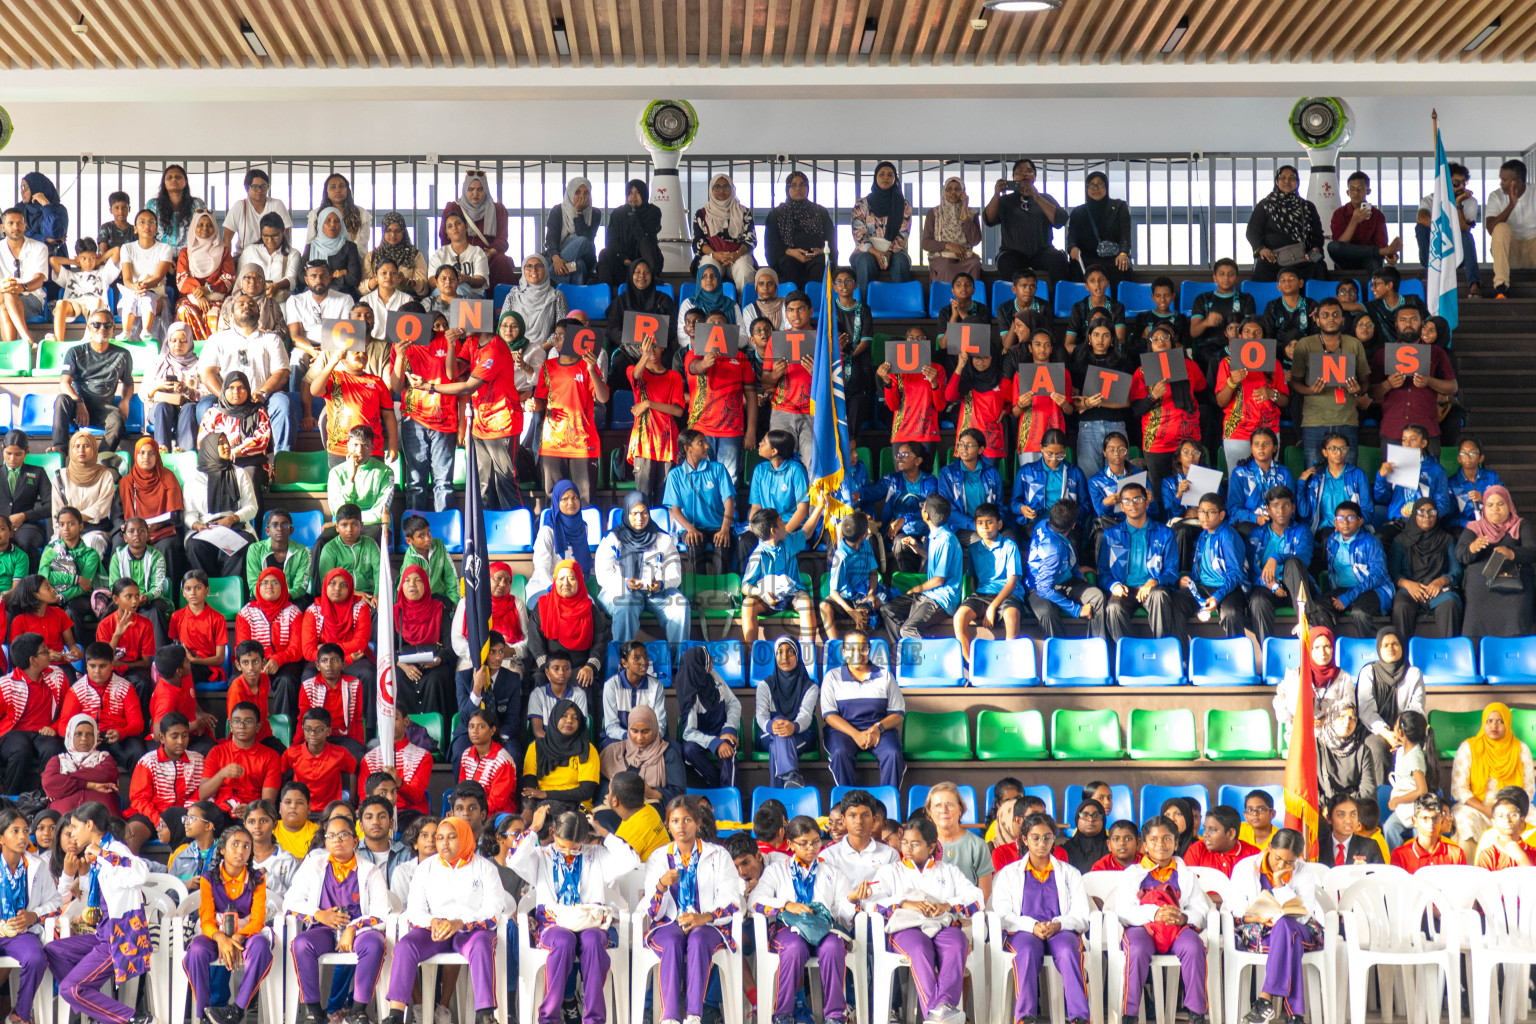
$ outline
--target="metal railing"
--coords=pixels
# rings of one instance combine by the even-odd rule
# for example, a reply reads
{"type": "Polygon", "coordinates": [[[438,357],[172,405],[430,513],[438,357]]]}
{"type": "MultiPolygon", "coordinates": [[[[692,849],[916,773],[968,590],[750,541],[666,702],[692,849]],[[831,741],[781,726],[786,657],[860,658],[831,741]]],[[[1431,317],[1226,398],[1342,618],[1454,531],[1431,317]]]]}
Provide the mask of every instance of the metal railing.
{"type": "MultiPolygon", "coordinates": [[[[243,198],[243,178],[248,167],[264,167],[272,177],[271,196],[285,202],[295,221],[294,243],[303,246],[307,215],[322,202],[326,177],[342,173],[351,182],[356,203],[375,211],[375,243],[379,213],[395,210],[404,215],[419,249],[435,249],[443,206],[457,196],[466,170],[483,167],[509,216],[510,255],[517,261],[540,248],[546,212],[560,201],[567,179],[579,175],[591,179],[594,205],[607,210],[622,205],[627,180],[650,177],[650,161],[642,156],[518,158],[486,155],[421,158],[251,156],[246,158],[96,157],[84,165],[75,157],[0,160],[0,196],[17,197],[21,176],[37,169],[53,179],[71,216],[71,243],[111,219],[108,198],[115,191],[127,192],[133,214],[157,193],[162,168],[174,162],[187,169],[190,190],[221,218],[232,201],[243,198]]],[[[1132,213],[1135,262],[1147,266],[1207,266],[1222,255],[1252,262],[1243,232],[1254,203],[1270,191],[1275,169],[1288,162],[1307,172],[1305,156],[1299,150],[1251,154],[1141,154],[1036,156],[1037,186],[1070,208],[1085,201],[1083,179],[1090,170],[1103,170],[1110,178],[1110,196],[1126,200],[1132,213]]],[[[795,156],[786,161],[764,156],[694,156],[683,159],[680,171],[689,209],[700,204],[713,174],[731,174],[740,198],[761,225],[770,210],[785,198],[784,179],[795,168],[811,177],[811,198],[829,208],[838,227],[840,254],[853,251],[848,214],[867,190],[880,159],[895,162],[914,215],[911,246],[917,259],[923,216],[939,201],[945,179],[961,177],[972,207],[979,211],[990,197],[995,179],[1009,177],[1013,155],[958,156],[912,155],[885,157],[795,156]]],[[[1372,175],[1372,201],[1386,216],[1389,236],[1403,236],[1405,260],[1417,261],[1414,231],[1419,200],[1432,189],[1433,157],[1430,152],[1345,152],[1338,162],[1340,182],[1357,169],[1372,175]]],[[[1499,164],[1521,152],[1451,154],[1470,169],[1470,191],[1482,202],[1497,185],[1499,164]]],[[[994,263],[998,245],[997,228],[984,231],[983,259],[994,263]]],[[[1486,254],[1486,237],[1480,224],[1474,233],[1481,254],[1486,254]]],[[[763,263],[764,233],[759,230],[758,261],[763,263]]]]}

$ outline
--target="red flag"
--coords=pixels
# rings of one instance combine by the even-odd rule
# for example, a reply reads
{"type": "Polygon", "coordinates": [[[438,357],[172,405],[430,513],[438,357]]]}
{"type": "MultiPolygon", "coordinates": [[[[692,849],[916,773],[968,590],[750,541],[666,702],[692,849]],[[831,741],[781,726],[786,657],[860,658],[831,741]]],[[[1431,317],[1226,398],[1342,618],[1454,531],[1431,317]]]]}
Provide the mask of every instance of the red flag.
{"type": "Polygon", "coordinates": [[[1311,659],[1310,647],[1313,636],[1307,622],[1304,602],[1298,594],[1296,604],[1301,630],[1301,655],[1298,670],[1298,683],[1284,781],[1285,827],[1301,831],[1307,842],[1307,859],[1315,861],[1318,854],[1319,804],[1317,750],[1315,735],[1315,668],[1311,659]]]}

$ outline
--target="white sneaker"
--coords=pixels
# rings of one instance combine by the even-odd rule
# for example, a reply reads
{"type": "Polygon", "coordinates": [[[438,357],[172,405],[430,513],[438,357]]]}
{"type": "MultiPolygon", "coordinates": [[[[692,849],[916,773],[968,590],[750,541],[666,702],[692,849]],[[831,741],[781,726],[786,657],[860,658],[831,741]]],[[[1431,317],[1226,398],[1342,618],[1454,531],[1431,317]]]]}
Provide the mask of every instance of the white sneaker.
{"type": "Polygon", "coordinates": [[[415,1004],[410,1009],[410,1013],[409,1018],[412,1024],[425,1024],[423,1008],[421,1004],[415,1004]]]}
{"type": "Polygon", "coordinates": [[[143,331],[139,340],[142,342],[155,342],[156,340],[154,334],[148,331],[143,331]]]}
{"type": "Polygon", "coordinates": [[[685,1017],[683,1024],[702,1024],[702,1017],[698,1015],[689,1015],[685,1017]]]}
{"type": "Polygon", "coordinates": [[[452,1016],[449,1008],[445,1005],[439,1004],[434,1007],[434,1019],[433,1024],[452,1024],[452,1016]]]}

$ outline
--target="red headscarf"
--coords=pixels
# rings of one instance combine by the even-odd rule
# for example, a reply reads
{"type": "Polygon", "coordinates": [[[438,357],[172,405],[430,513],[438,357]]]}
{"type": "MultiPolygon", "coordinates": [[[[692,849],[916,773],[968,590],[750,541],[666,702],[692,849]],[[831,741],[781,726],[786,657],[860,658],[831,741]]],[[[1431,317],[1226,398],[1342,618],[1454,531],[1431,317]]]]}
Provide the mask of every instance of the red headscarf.
{"type": "Polygon", "coordinates": [[[275,567],[267,567],[260,573],[251,603],[270,621],[286,607],[291,604],[285,574],[282,569],[275,567]],[[265,600],[261,595],[261,585],[266,579],[275,577],[280,587],[280,598],[276,601],[265,600]]]}
{"type": "Polygon", "coordinates": [[[326,574],[314,605],[318,610],[321,622],[319,643],[344,643],[352,638],[353,623],[358,600],[352,575],[346,569],[337,567],[326,574]],[[342,603],[333,602],[328,595],[329,585],[333,579],[339,577],[344,578],[349,590],[348,598],[342,603]]]}
{"type": "MultiPolygon", "coordinates": [[[[501,634],[508,644],[515,644],[523,640],[524,636],[515,596],[510,591],[503,597],[492,596],[490,625],[492,630],[501,634]]],[[[502,571],[513,576],[512,567],[507,562],[497,561],[490,564],[490,576],[502,571]]]]}
{"type": "Polygon", "coordinates": [[[594,637],[593,602],[586,589],[584,574],[579,564],[570,558],[556,562],[553,575],[557,579],[564,568],[574,573],[577,584],[577,594],[568,598],[559,595],[552,584],[551,589],[540,597],[537,607],[544,636],[565,650],[578,653],[590,650],[594,637]]]}
{"type": "MultiPolygon", "coordinates": [[[[134,446],[134,457],[145,445],[154,453],[155,467],[149,470],[142,469],[135,458],[131,459],[131,469],[119,482],[119,492],[125,518],[141,517],[149,520],[169,512],[184,509],[181,485],[174,473],[164,466],[158,447],[153,439],[145,437],[134,446]]],[[[151,541],[157,541],[174,533],[176,528],[171,522],[151,526],[151,541]]]]}
{"type": "Polygon", "coordinates": [[[438,643],[441,636],[443,606],[441,602],[432,595],[429,578],[424,568],[417,563],[404,567],[397,590],[395,610],[395,625],[403,643],[408,646],[438,643]],[[425,596],[414,601],[405,597],[404,582],[413,575],[419,577],[425,596]]]}

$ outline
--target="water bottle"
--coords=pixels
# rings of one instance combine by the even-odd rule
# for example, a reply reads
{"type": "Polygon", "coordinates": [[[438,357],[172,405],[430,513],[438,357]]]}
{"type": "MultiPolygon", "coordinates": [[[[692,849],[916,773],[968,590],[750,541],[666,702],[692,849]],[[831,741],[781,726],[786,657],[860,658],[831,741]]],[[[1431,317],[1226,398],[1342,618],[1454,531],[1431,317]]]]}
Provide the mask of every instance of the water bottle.
{"type": "Polygon", "coordinates": [[[1188,591],[1196,601],[1199,608],[1197,615],[1198,620],[1202,623],[1207,623],[1211,621],[1211,613],[1205,606],[1205,600],[1200,593],[1193,579],[1188,580],[1188,591]]]}

